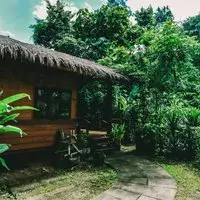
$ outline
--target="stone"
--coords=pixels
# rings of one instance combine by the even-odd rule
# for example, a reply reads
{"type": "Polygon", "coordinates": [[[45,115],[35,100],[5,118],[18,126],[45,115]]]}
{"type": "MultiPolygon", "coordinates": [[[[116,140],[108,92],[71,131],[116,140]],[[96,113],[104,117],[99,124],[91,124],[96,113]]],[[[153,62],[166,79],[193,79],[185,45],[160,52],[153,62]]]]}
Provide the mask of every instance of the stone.
{"type": "Polygon", "coordinates": [[[115,189],[113,188],[109,190],[104,193],[114,197],[118,199],[125,200],[137,200],[140,196],[140,194],[134,193],[119,189],[115,189]]]}
{"type": "Polygon", "coordinates": [[[166,188],[177,189],[176,183],[173,179],[169,178],[156,177],[150,178],[148,176],[148,185],[151,186],[163,187],[166,188]]]}
{"type": "Polygon", "coordinates": [[[115,187],[117,188],[131,192],[135,193],[139,193],[139,194],[154,198],[161,200],[173,200],[175,198],[176,190],[176,189],[165,188],[161,187],[151,186],[146,185],[132,184],[131,183],[124,185],[120,183],[120,184],[115,187]]]}
{"type": "Polygon", "coordinates": [[[157,200],[157,199],[150,197],[142,195],[143,196],[141,196],[136,200],[157,200]]]}
{"type": "Polygon", "coordinates": [[[110,189],[106,191],[94,200],[116,200],[114,199],[123,200],[174,200],[176,194],[177,188],[176,183],[172,177],[165,171],[160,167],[149,161],[148,160],[131,155],[122,155],[118,154],[117,156],[109,157],[106,161],[109,165],[116,169],[118,173],[119,179],[117,183],[110,189]]]}

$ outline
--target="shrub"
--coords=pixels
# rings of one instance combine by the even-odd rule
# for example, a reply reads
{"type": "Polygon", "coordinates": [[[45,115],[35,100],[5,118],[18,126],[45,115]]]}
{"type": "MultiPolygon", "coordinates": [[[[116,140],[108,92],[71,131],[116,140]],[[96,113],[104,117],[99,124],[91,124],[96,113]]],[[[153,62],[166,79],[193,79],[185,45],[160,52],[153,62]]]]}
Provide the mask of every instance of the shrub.
{"type": "Polygon", "coordinates": [[[174,99],[169,106],[163,107],[158,111],[156,118],[155,116],[156,114],[149,115],[147,119],[144,124],[140,125],[137,131],[136,148],[139,153],[148,154],[152,154],[161,155],[177,159],[185,159],[190,160],[199,158],[200,150],[200,110],[196,108],[192,107],[187,107],[177,99],[174,99]]]}
{"type": "Polygon", "coordinates": [[[125,124],[112,124],[111,138],[112,138],[115,143],[120,144],[121,144],[122,139],[124,138],[125,132],[125,124]]]}
{"type": "Polygon", "coordinates": [[[200,152],[200,139],[199,135],[200,131],[199,122],[200,110],[193,108],[187,108],[181,107],[177,105],[176,106],[172,105],[165,110],[162,117],[163,119],[163,129],[159,128],[157,137],[155,137],[156,141],[155,150],[156,153],[172,157],[178,159],[184,159],[191,160],[197,158],[200,152]]]}

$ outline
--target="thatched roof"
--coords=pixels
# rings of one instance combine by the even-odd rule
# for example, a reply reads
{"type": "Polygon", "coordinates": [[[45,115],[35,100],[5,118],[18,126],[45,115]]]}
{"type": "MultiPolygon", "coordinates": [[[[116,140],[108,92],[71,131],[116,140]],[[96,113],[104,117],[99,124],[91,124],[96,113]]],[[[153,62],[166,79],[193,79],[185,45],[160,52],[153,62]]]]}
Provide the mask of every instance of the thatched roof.
{"type": "Polygon", "coordinates": [[[55,68],[66,71],[71,72],[77,73],[84,76],[90,76],[94,78],[101,79],[107,79],[117,81],[125,80],[126,78],[108,67],[103,66],[91,61],[73,56],[63,53],[55,51],[36,45],[21,42],[13,39],[9,37],[0,35],[0,59],[9,59],[16,60],[22,62],[30,63],[48,67],[55,68]]]}

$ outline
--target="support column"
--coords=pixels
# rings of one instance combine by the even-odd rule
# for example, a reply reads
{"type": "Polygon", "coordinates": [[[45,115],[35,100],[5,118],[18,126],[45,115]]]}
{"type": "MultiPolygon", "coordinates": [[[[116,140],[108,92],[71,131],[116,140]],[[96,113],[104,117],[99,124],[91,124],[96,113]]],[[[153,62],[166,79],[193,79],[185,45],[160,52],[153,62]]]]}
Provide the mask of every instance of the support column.
{"type": "Polygon", "coordinates": [[[71,119],[77,119],[77,98],[78,94],[77,93],[77,89],[73,89],[72,91],[71,104],[71,119]]]}
{"type": "Polygon", "coordinates": [[[113,113],[112,111],[113,95],[113,87],[111,82],[107,82],[106,84],[107,92],[105,99],[105,103],[104,118],[108,124],[107,125],[107,131],[109,135],[111,133],[112,125],[112,117],[113,113]]]}

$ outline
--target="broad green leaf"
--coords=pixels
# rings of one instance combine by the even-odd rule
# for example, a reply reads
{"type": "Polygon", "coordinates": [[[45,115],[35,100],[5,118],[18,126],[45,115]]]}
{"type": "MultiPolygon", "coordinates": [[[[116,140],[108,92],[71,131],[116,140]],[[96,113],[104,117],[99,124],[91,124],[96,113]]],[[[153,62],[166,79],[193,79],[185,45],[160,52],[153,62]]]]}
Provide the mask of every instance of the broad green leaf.
{"type": "Polygon", "coordinates": [[[4,159],[0,157],[0,164],[8,170],[9,170],[9,169],[4,159]]]}
{"type": "Polygon", "coordinates": [[[23,131],[19,128],[14,126],[6,125],[8,126],[1,126],[0,124],[0,134],[8,133],[19,134],[22,136],[23,135],[23,131]]]}
{"type": "Polygon", "coordinates": [[[25,93],[23,93],[19,94],[13,95],[2,100],[3,103],[9,104],[19,100],[28,97],[26,98],[30,99],[30,96],[29,95],[25,93]]]}
{"type": "Polygon", "coordinates": [[[12,111],[12,107],[1,101],[0,102],[0,115],[6,113],[11,112],[12,111]]]}
{"type": "Polygon", "coordinates": [[[6,144],[0,144],[0,154],[6,151],[10,148],[10,145],[6,144]]]}
{"type": "Polygon", "coordinates": [[[21,114],[19,113],[16,113],[12,114],[3,118],[0,122],[0,124],[3,124],[9,121],[13,121],[21,114]]]}
{"type": "Polygon", "coordinates": [[[15,106],[17,107],[13,107],[12,111],[16,111],[25,110],[31,110],[40,111],[38,109],[30,106],[15,106]]]}

